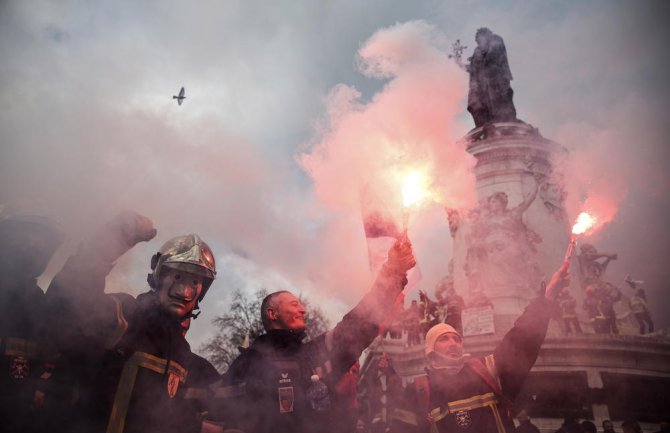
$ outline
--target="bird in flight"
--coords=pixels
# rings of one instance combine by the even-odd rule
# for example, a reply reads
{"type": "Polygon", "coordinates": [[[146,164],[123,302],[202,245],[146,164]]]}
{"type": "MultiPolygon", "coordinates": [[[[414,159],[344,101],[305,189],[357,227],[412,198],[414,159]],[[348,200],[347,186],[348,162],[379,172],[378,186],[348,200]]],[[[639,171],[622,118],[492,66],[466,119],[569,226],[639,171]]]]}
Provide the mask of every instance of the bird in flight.
{"type": "Polygon", "coordinates": [[[173,99],[177,99],[177,102],[179,106],[181,106],[183,102],[183,101],[186,97],[185,95],[185,91],[184,87],[181,87],[178,96],[173,96],[173,99]]]}

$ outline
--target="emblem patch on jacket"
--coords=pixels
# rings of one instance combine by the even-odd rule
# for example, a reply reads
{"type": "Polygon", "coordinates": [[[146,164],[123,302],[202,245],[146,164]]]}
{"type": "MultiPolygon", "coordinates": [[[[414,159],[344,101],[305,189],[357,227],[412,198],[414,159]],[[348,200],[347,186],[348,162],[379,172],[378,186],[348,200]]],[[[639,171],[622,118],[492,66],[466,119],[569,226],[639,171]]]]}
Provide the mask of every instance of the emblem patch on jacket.
{"type": "Polygon", "coordinates": [[[174,398],[177,392],[179,385],[179,377],[174,372],[170,371],[168,375],[167,386],[167,388],[168,394],[170,398],[174,398]]]}
{"type": "Polygon", "coordinates": [[[11,358],[9,376],[16,381],[21,381],[27,377],[28,377],[30,371],[28,359],[22,356],[15,356],[11,358]]]}
{"type": "Polygon", "coordinates": [[[279,405],[279,409],[280,413],[284,413],[293,412],[294,408],[294,387],[279,387],[278,390],[279,405]]]}
{"type": "Polygon", "coordinates": [[[464,429],[469,427],[472,423],[472,420],[469,411],[459,411],[454,414],[456,423],[459,427],[464,429]]]}

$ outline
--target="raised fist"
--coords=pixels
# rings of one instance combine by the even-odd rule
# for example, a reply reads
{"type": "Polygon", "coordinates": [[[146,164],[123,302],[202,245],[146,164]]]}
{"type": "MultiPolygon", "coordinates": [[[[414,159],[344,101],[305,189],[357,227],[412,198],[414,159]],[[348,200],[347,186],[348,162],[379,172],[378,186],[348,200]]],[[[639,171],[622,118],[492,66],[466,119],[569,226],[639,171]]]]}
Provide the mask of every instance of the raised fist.
{"type": "Polygon", "coordinates": [[[110,224],[117,227],[120,231],[120,233],[128,246],[131,247],[140,242],[152,240],[156,236],[157,232],[153,226],[153,222],[148,218],[134,211],[129,210],[119,214],[112,220],[110,224]]]}
{"type": "Polygon", "coordinates": [[[107,262],[113,262],[135,245],[140,242],[150,240],[155,237],[157,232],[150,219],[133,211],[124,211],[116,216],[104,226],[96,232],[92,238],[87,242],[85,248],[93,254],[97,255],[107,262]]]}
{"type": "Polygon", "coordinates": [[[404,273],[411,269],[417,264],[413,254],[411,243],[407,237],[402,237],[397,240],[388,252],[388,266],[398,273],[404,273]]]}

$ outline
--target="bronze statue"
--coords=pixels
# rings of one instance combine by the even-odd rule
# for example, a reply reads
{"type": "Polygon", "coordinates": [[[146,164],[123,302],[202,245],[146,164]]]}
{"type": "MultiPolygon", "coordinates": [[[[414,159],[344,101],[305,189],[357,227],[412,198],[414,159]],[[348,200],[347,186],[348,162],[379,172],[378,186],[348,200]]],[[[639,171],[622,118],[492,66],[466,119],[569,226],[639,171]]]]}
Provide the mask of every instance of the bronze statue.
{"type": "Polygon", "coordinates": [[[585,243],[580,246],[580,253],[578,257],[580,273],[580,280],[582,288],[585,289],[590,285],[597,285],[602,283],[604,274],[610,262],[617,259],[618,255],[617,254],[599,253],[593,245],[585,243]],[[605,259],[601,261],[600,259],[605,259]]]}
{"type": "Polygon", "coordinates": [[[468,110],[472,115],[476,128],[493,121],[505,122],[517,121],[516,112],[513,102],[513,91],[509,83],[513,78],[509,67],[505,45],[502,38],[487,28],[481,28],[477,30],[475,38],[477,45],[466,69],[470,75],[468,102],[468,110]]]}

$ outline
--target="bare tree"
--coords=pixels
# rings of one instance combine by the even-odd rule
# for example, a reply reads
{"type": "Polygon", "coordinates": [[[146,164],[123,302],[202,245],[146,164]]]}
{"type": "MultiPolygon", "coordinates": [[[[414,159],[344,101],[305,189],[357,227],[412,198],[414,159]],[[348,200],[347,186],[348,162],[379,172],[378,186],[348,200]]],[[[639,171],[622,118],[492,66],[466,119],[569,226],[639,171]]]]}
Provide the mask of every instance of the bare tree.
{"type": "MultiPolygon", "coordinates": [[[[241,347],[248,334],[250,342],[265,332],[261,320],[260,308],[263,299],[269,293],[264,289],[260,289],[251,296],[238,290],[234,293],[232,302],[227,312],[213,319],[212,323],[217,329],[217,334],[201,346],[200,350],[217,369],[222,372],[226,370],[243,349],[241,347]]],[[[308,314],[306,319],[307,331],[307,340],[317,336],[328,330],[330,325],[322,310],[318,307],[310,305],[309,301],[301,295],[299,299],[305,306],[308,314]]]]}

